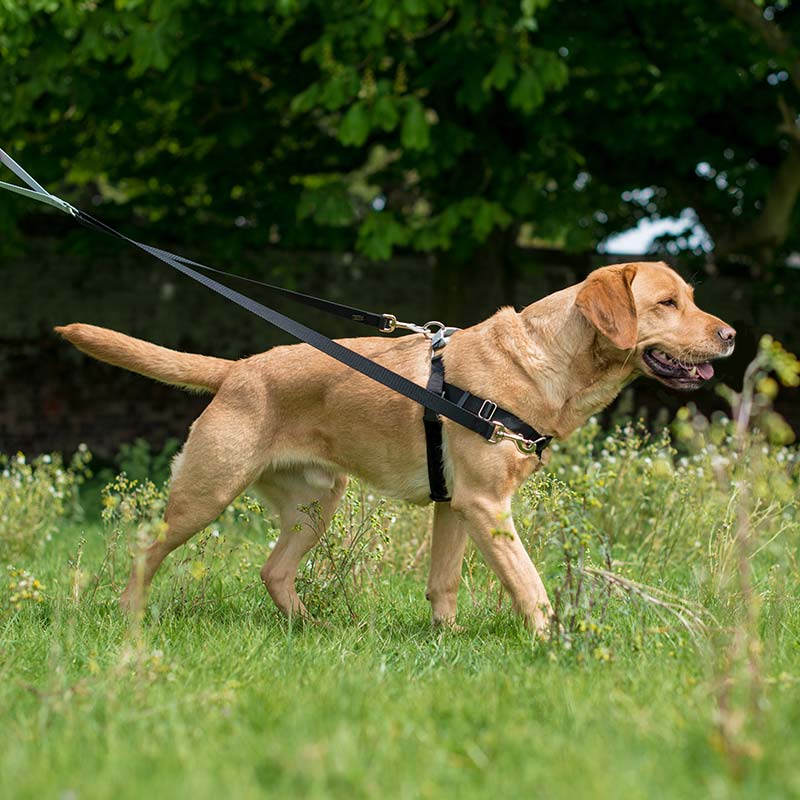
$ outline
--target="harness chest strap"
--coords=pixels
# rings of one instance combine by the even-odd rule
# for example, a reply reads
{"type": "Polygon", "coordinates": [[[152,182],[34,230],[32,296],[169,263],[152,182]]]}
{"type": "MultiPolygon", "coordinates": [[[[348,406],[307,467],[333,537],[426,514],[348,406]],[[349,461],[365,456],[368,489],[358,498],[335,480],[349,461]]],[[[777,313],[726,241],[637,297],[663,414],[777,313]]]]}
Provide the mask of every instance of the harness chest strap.
{"type": "MultiPolygon", "coordinates": [[[[500,438],[512,438],[523,453],[535,453],[540,458],[553,437],[541,434],[514,414],[500,407],[493,401],[481,398],[446,382],[442,352],[452,334],[460,329],[442,327],[432,338],[431,372],[427,386],[428,391],[439,395],[497,426],[497,430],[503,432],[500,438]]],[[[438,502],[447,502],[451,500],[448,492],[444,468],[442,423],[437,413],[427,406],[424,412],[423,421],[426,441],[427,466],[431,500],[438,502]]]]}

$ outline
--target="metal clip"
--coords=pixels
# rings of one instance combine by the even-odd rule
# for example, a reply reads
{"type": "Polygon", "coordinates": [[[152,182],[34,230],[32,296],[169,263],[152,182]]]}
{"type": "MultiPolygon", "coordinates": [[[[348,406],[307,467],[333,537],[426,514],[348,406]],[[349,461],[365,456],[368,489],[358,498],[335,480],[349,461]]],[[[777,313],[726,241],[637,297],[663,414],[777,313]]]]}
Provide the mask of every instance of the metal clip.
{"type": "Polygon", "coordinates": [[[430,337],[442,331],[446,328],[445,324],[439,321],[433,320],[425,323],[422,327],[424,333],[430,337]]]}
{"type": "Polygon", "coordinates": [[[487,441],[493,444],[505,439],[513,441],[521,453],[527,455],[536,452],[537,446],[542,442],[547,440],[547,436],[542,436],[534,440],[528,439],[520,434],[509,431],[501,422],[493,422],[493,428],[492,435],[487,441]]]}
{"type": "Polygon", "coordinates": [[[382,316],[385,325],[378,329],[381,333],[390,333],[396,329],[398,321],[395,315],[383,313],[382,316]]]}
{"type": "Polygon", "coordinates": [[[69,203],[54,195],[48,193],[50,198],[55,201],[57,206],[67,213],[76,218],[80,217],[77,209],[69,203]]]}
{"type": "Polygon", "coordinates": [[[382,333],[391,333],[398,329],[407,330],[417,333],[421,333],[430,338],[440,331],[444,330],[446,327],[443,322],[435,321],[430,321],[421,326],[414,323],[410,323],[398,321],[395,315],[384,313],[382,317],[384,325],[378,330],[382,333]]]}

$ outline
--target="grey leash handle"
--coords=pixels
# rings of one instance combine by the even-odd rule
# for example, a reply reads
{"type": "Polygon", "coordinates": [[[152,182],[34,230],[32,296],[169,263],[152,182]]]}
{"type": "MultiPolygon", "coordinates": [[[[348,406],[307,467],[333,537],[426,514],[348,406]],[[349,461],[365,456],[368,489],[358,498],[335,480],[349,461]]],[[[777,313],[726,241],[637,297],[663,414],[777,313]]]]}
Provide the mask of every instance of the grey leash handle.
{"type": "Polygon", "coordinates": [[[3,164],[28,185],[28,189],[0,180],[0,187],[28,198],[47,204],[73,216],[77,216],[77,210],[68,203],[50,193],[35,180],[32,176],[4,151],[0,148],[0,162],[3,164]]]}

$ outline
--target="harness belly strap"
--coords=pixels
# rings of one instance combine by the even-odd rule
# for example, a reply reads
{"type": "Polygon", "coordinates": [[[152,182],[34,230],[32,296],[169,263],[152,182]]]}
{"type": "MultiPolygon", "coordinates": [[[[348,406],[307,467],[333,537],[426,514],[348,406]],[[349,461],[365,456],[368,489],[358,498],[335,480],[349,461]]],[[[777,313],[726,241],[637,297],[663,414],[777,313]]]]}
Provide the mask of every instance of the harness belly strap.
{"type": "MultiPolygon", "coordinates": [[[[430,491],[430,498],[436,502],[449,502],[451,498],[448,493],[444,471],[444,459],[443,448],[442,423],[438,415],[426,406],[424,410],[423,421],[426,440],[427,466],[430,491]]],[[[428,390],[443,396],[445,391],[444,376],[444,366],[441,354],[434,349],[431,364],[431,372],[427,386],[428,390]]]]}
{"type": "MultiPolygon", "coordinates": [[[[447,399],[490,423],[496,423],[534,443],[536,447],[532,449],[540,460],[543,453],[553,437],[541,434],[514,414],[500,407],[491,400],[486,400],[445,382],[445,373],[442,350],[447,343],[449,336],[435,336],[432,345],[431,373],[426,389],[447,399]]],[[[449,502],[451,499],[448,493],[444,469],[442,423],[438,414],[426,406],[423,419],[426,442],[427,464],[431,500],[438,502],[449,502]]]]}

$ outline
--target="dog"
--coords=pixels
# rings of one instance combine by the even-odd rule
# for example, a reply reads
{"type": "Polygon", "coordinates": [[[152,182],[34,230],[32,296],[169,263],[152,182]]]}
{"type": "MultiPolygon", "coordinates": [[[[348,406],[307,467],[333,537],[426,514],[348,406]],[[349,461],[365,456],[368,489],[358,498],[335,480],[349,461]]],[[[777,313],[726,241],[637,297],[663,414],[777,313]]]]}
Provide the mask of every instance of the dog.
{"type": "MultiPolygon", "coordinates": [[[[422,407],[304,344],[283,346],[237,361],[177,352],[106,329],[77,323],[54,329],[82,351],[98,359],[169,384],[214,393],[214,399],[192,425],[185,445],[174,461],[164,535],[150,545],[119,600],[124,610],[142,610],[152,578],[166,556],[212,522],[241,493],[250,488],[278,512],[281,529],[279,540],[260,573],[276,606],[287,615],[307,616],[294,584],[300,562],[319,539],[319,525],[314,526],[299,508],[315,502],[327,527],[352,474],[384,494],[416,503],[430,502],[422,407]]],[[[543,433],[562,439],[609,404],[629,381],[643,374],[680,391],[696,389],[715,374],[710,361],[732,354],[736,330],[695,305],[692,288],[664,263],[636,262],[598,268],[582,282],[545,297],[518,312],[508,306],[481,323],[454,333],[443,354],[448,382],[501,405],[543,433]]],[[[491,443],[446,418],[443,422],[444,473],[453,500],[435,504],[427,595],[435,624],[455,625],[457,596],[466,541],[471,538],[512,599],[513,607],[533,630],[544,633],[552,613],[547,591],[512,524],[511,495],[543,462],[535,453],[523,454],[510,440],[491,443]]],[[[430,344],[422,334],[392,339],[365,337],[344,340],[340,343],[424,386],[430,371],[430,344]]]]}

